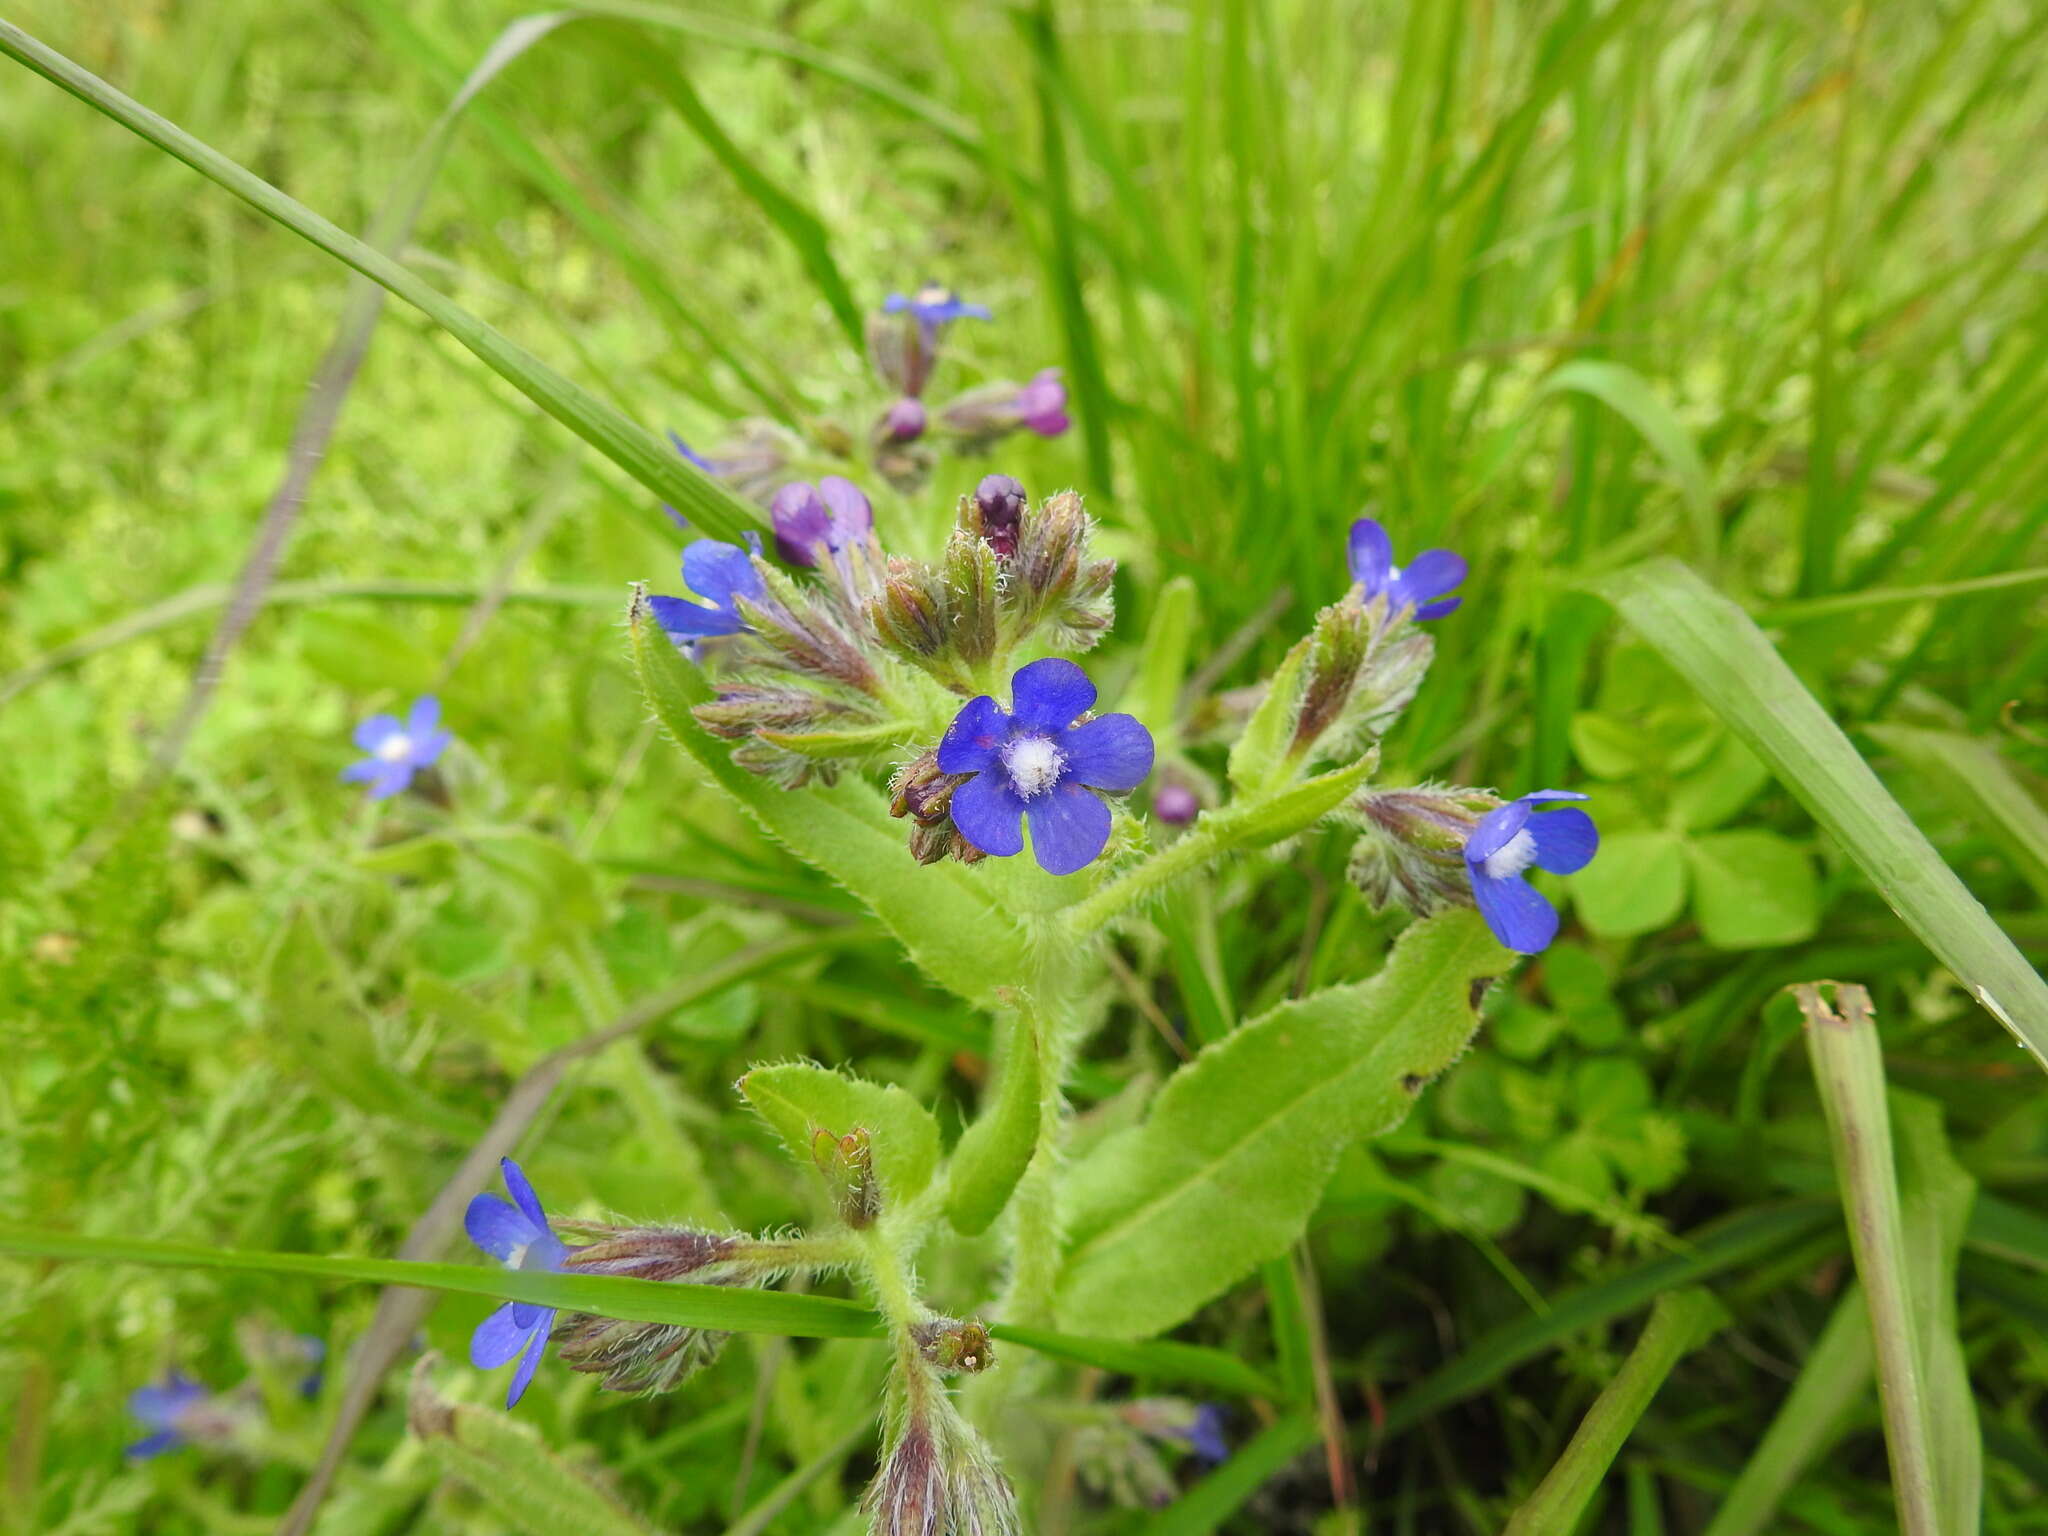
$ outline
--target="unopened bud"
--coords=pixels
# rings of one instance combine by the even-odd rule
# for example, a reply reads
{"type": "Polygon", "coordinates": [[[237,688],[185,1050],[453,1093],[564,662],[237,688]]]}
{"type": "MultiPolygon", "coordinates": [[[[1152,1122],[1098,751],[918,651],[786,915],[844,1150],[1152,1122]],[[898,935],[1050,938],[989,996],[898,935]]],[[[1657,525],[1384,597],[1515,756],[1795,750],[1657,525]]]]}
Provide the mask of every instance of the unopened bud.
{"type": "Polygon", "coordinates": [[[988,541],[1000,562],[1014,558],[1028,501],[1025,489],[1020,481],[1009,475],[991,473],[980,481],[973,496],[963,500],[961,525],[988,541]]]}
{"type": "Polygon", "coordinates": [[[1202,808],[1200,798],[1194,789],[1179,781],[1173,780],[1162,784],[1152,797],[1152,814],[1167,825],[1182,826],[1194,821],[1202,808]]]}
{"type": "MultiPolygon", "coordinates": [[[[651,1393],[669,1391],[716,1357],[729,1335],[698,1328],[573,1313],[558,1318],[552,1335],[559,1357],[573,1369],[598,1376],[607,1390],[651,1393]]],[[[744,1263],[745,1238],[684,1228],[604,1228],[597,1242],[569,1249],[566,1271],[705,1284],[748,1286],[761,1284],[771,1271],[744,1263]]]]}
{"type": "Polygon", "coordinates": [[[891,782],[890,813],[895,817],[910,816],[925,827],[947,821],[951,797],[955,789],[972,775],[948,775],[938,769],[936,749],[927,751],[898,769],[891,782]]]}
{"type": "Polygon", "coordinates": [[[921,401],[911,396],[903,396],[894,401],[886,410],[877,427],[876,435],[879,442],[895,444],[912,442],[923,436],[927,425],[926,409],[921,401]]]}
{"type": "Polygon", "coordinates": [[[868,618],[882,644],[912,660],[936,656],[946,643],[949,627],[949,605],[944,585],[927,564],[899,557],[890,557],[881,593],[868,604],[868,618]]]}
{"type": "Polygon", "coordinates": [[[1358,604],[1346,601],[1324,608],[1318,616],[1303,669],[1292,751],[1296,756],[1308,752],[1338,723],[1348,705],[1375,632],[1367,615],[1358,604]]]}
{"type": "Polygon", "coordinates": [[[1023,518],[1008,592],[1020,634],[1043,625],[1050,629],[1052,642],[1064,649],[1084,649],[1094,644],[1114,619],[1111,592],[1115,562],[1090,558],[1089,546],[1093,525],[1077,492],[1064,491],[1047,498],[1023,518]]]}
{"type": "Polygon", "coordinates": [[[1377,911],[1398,903],[1421,917],[1447,907],[1472,904],[1472,889],[1463,858],[1464,846],[1482,817],[1501,803],[1495,795],[1479,790],[1427,785],[1418,788],[1368,791],[1350,802],[1366,829],[1353,850],[1347,874],[1377,911]]]}
{"type": "Polygon", "coordinates": [[[960,1321],[941,1318],[913,1326],[911,1333],[925,1359],[943,1374],[972,1374],[981,1372],[996,1363],[993,1348],[986,1326],[975,1320],[960,1321]]]}
{"type": "Polygon", "coordinates": [[[926,1403],[914,1404],[895,1436],[877,1476],[862,1499],[862,1508],[870,1515],[872,1536],[1018,1536],[1022,1529],[1014,1493],[985,1441],[958,1414],[936,1389],[926,1403]]]}
{"type": "Polygon", "coordinates": [[[985,541],[956,531],[947,544],[942,569],[949,607],[949,639],[951,654],[971,669],[982,665],[993,656],[997,643],[1001,590],[995,552],[985,541]]]}
{"type": "Polygon", "coordinates": [[[822,1128],[814,1129],[812,1143],[813,1160],[823,1175],[838,1215],[847,1226],[859,1230],[871,1226],[881,1212],[881,1189],[874,1172],[870,1136],[865,1128],[857,1127],[841,1136],[822,1128]]]}

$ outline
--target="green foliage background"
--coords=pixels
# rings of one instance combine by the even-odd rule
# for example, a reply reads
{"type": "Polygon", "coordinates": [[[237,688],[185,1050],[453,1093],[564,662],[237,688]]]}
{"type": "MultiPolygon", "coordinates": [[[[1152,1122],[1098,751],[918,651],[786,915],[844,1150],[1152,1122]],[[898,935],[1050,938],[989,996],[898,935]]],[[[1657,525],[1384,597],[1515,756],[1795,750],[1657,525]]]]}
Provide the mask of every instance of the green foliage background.
{"type": "MultiPolygon", "coordinates": [[[[2001,0],[1934,9],[1662,0],[899,7],[832,1],[565,26],[508,67],[456,127],[404,263],[638,423],[705,443],[748,413],[804,420],[871,400],[828,269],[860,306],[935,274],[998,314],[953,334],[957,383],[1065,366],[1078,432],[1008,445],[999,464],[1037,492],[1079,486],[1121,563],[1119,641],[1089,665],[1115,699],[1167,578],[1191,580],[1207,689],[1254,683],[1341,583],[1341,530],[1367,506],[1411,549],[1448,543],[1474,565],[1426,688],[1384,748],[1388,777],[1591,790],[1606,846],[1571,889],[1567,939],[1495,995],[1481,1040],[1390,1137],[1344,1148],[1305,1243],[1175,1333],[1249,1360],[1278,1390],[1231,1398],[1239,1480],[1154,1514],[1053,1484],[1047,1530],[1344,1530],[1315,1440],[1339,1417],[1369,1529],[1494,1532],[1548,1471],[1666,1284],[1711,1280],[1734,1323],[1676,1366],[1595,1502],[1591,1530],[1704,1531],[1818,1342],[1848,1273],[1839,1223],[1781,1203],[1834,1198],[1826,1133],[1781,986],[1828,975],[1871,986],[1892,1078],[1977,1186],[1952,1327],[1984,1429],[1986,1529],[2041,1530],[2048,1127],[2040,1076],[1746,740],[1759,727],[1695,691],[1588,586],[1653,555],[1677,555],[1750,613],[2024,955],[2046,954],[2048,318],[2042,9],[2001,0]],[[678,109],[649,53],[684,69],[717,134],[678,109]]],[[[677,534],[650,496],[406,306],[389,305],[264,609],[162,793],[131,800],[249,546],[346,288],[337,265],[12,63],[0,76],[0,1198],[12,1220],[103,1235],[321,1254],[391,1255],[527,1068],[638,1002],[766,944],[774,962],[575,1066],[520,1145],[537,1184],[565,1209],[779,1227],[817,1197],[730,1085],[755,1060],[850,1062],[936,1107],[949,1140],[986,1084],[988,1024],[926,985],[846,893],[776,850],[654,733],[618,628],[626,581],[672,590],[677,534]],[[431,689],[456,732],[453,822],[408,802],[376,814],[335,781],[356,719],[431,689]]],[[[375,1295],[338,1282],[10,1259],[0,1273],[8,1517],[20,1531],[268,1531],[311,1467],[375,1295]],[[244,1324],[320,1335],[335,1362],[318,1401],[277,1389],[261,1454],[122,1466],[124,1394],[172,1363],[222,1385],[241,1377],[244,1324]]],[[[9,18],[351,231],[366,231],[462,78],[520,8],[481,0],[29,4],[9,18]]],[[[622,1402],[554,1370],[520,1409],[541,1440],[663,1531],[851,1529],[883,1361],[871,1343],[745,1337],[676,1397],[622,1402]]],[[[1397,923],[1365,910],[1333,839],[1185,882],[1134,940],[1075,1089],[1084,1149],[1128,1124],[1174,1063],[1157,1023],[1206,1043],[1299,994],[1362,977],[1397,923]]],[[[507,1516],[460,1477],[509,1432],[480,1418],[422,1449],[394,1382],[344,1464],[322,1532],[502,1530],[507,1516]]],[[[1884,1531],[1894,1518],[1874,1399],[1845,1393],[1839,1443],[1803,1462],[1771,1529],[1884,1531]]],[[[928,549],[976,465],[913,500],[873,490],[891,543],[928,549]]],[[[930,1288],[967,1309],[990,1295],[994,1249],[967,1242],[934,1257],[930,1288]]],[[[431,1312],[425,1342],[456,1359],[487,1302],[459,1296],[431,1312]]],[[[1048,1368],[1048,1392],[1118,1395],[1125,1381],[1048,1368]]]]}

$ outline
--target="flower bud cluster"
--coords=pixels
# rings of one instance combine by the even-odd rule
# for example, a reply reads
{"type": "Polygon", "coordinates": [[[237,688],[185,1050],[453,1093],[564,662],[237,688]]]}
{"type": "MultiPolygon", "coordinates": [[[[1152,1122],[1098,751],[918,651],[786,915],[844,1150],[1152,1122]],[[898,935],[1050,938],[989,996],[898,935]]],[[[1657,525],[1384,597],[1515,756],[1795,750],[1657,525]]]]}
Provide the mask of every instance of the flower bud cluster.
{"type": "Polygon", "coordinates": [[[1402,611],[1388,612],[1383,598],[1361,599],[1356,590],[1319,612],[1314,629],[1302,643],[1304,653],[1296,680],[1292,737],[1288,757],[1299,762],[1352,757],[1387,730],[1416,694],[1433,657],[1434,643],[1429,635],[1410,624],[1402,611]]]}
{"type": "MultiPolygon", "coordinates": [[[[575,1313],[558,1318],[553,1335],[559,1357],[574,1370],[599,1376],[608,1390],[645,1393],[668,1392],[716,1358],[729,1336],[724,1332],[575,1313]]],[[[563,1229],[597,1234],[596,1241],[568,1250],[564,1271],[716,1285],[757,1286],[772,1278],[776,1267],[760,1257],[752,1240],[739,1236],[672,1227],[585,1227],[563,1222],[563,1229]]]]}
{"type": "Polygon", "coordinates": [[[929,749],[898,769],[891,782],[890,813],[896,818],[912,817],[913,823],[909,839],[910,851],[920,864],[932,864],[950,856],[964,863],[974,863],[987,856],[962,835],[950,816],[952,793],[972,775],[944,773],[937,766],[937,749],[929,749]]]}
{"type": "Polygon", "coordinates": [[[1352,853],[1348,875],[1378,911],[1397,904],[1425,917],[1448,906],[1472,905],[1472,891],[1462,851],[1482,817],[1500,806],[1501,799],[1487,791],[1447,786],[1425,785],[1413,788],[1366,791],[1350,803],[1364,830],[1352,853]]]}
{"type": "Polygon", "coordinates": [[[1022,1526],[1013,1490],[984,1438],[958,1415],[944,1394],[927,1382],[916,1385],[880,1470],[861,1502],[876,1536],[1021,1536],[1022,1526]]]}

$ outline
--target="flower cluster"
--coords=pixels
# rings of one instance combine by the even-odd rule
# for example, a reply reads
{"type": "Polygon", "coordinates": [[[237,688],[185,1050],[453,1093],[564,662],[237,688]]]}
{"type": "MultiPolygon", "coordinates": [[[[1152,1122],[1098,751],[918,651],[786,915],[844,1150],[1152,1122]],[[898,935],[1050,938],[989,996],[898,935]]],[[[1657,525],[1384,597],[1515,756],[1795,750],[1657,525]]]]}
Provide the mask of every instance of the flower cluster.
{"type": "MultiPolygon", "coordinates": [[[[576,1223],[571,1230],[590,1240],[573,1246],[560,1237],[519,1165],[506,1157],[500,1167],[512,1201],[484,1192],[472,1198],[464,1222],[472,1242],[511,1271],[535,1273],[589,1273],[704,1284],[759,1285],[783,1268],[787,1258],[774,1245],[735,1235],[678,1228],[576,1223]]],[[[558,1314],[557,1308],[513,1300],[493,1311],[473,1332],[470,1359],[478,1369],[493,1370],[517,1360],[505,1402],[515,1407],[530,1383],[552,1337],[570,1368],[599,1376],[606,1389],[631,1392],[667,1392],[718,1356],[726,1334],[683,1326],[621,1320],[587,1313],[558,1314]]]]}
{"type": "Polygon", "coordinates": [[[128,1399],[129,1414],[151,1432],[128,1446],[125,1453],[130,1460],[150,1459],[189,1444],[221,1444],[231,1439],[249,1416],[245,1405],[227,1395],[218,1394],[180,1371],[170,1370],[162,1381],[136,1389],[128,1399]]]}
{"type": "Polygon", "coordinates": [[[1113,817],[1104,797],[1128,794],[1149,774],[1153,753],[1149,731],[1129,715],[1090,716],[1097,691],[1074,662],[1049,656],[1015,671],[1007,711],[987,689],[1026,644],[1085,650],[1110,627],[1114,565],[1090,554],[1092,525],[1077,495],[1062,492],[1035,505],[1015,478],[991,474],[958,503],[955,528],[936,563],[888,555],[877,540],[872,505],[854,484],[836,477],[783,487],[771,511],[777,553],[814,577],[803,581],[779,571],[757,550],[700,540],[684,550],[683,578],[701,602],[657,595],[646,600],[658,624],[715,677],[716,696],[695,711],[705,729],[736,744],[734,761],[793,789],[811,780],[893,764],[892,812],[912,819],[910,850],[921,862],[1019,854],[1027,824],[1038,863],[1053,874],[1073,873],[1093,861],[1108,844],[1113,817]]]}

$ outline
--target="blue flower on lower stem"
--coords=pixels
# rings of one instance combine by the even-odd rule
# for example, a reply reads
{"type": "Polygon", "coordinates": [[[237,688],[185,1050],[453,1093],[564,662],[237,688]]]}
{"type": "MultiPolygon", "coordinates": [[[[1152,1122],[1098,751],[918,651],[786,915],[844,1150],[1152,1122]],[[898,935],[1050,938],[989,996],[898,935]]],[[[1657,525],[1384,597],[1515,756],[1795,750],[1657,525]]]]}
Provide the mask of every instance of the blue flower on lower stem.
{"type": "Polygon", "coordinates": [[[129,1397],[128,1408],[130,1415],[153,1432],[126,1447],[125,1454],[131,1461],[150,1458],[172,1451],[200,1436],[195,1420],[210,1405],[213,1395],[205,1386],[175,1370],[169,1371],[162,1382],[138,1388],[129,1397]]]}
{"type": "Polygon", "coordinates": [[[1361,518],[1351,526],[1348,543],[1348,560],[1352,578],[1363,587],[1367,598],[1385,594],[1393,612],[1409,606],[1419,621],[1443,617],[1459,607],[1463,597],[1447,596],[1466,579],[1467,561],[1450,550],[1434,549],[1417,554],[1406,567],[1394,565],[1391,541],[1383,526],[1371,518],[1361,518]]]}
{"type": "Polygon", "coordinates": [[[1587,800],[1585,794],[1544,789],[1519,797],[1480,818],[1465,845],[1464,856],[1478,909],[1502,946],[1526,955],[1543,951],[1556,936],[1560,918],[1551,903],[1528,882],[1524,873],[1532,867],[1563,875],[1578,871],[1591,860],[1598,848],[1598,831],[1588,813],[1569,806],[1538,811],[1552,802],[1587,800]]]}
{"type": "Polygon", "coordinates": [[[339,777],[345,782],[367,782],[367,799],[377,800],[396,795],[408,787],[417,771],[432,764],[452,741],[452,733],[438,727],[441,707],[437,698],[426,694],[414,702],[404,723],[391,714],[375,714],[357,727],[353,737],[356,746],[370,756],[345,768],[339,777]]]}
{"type": "MultiPolygon", "coordinates": [[[[747,550],[714,540],[696,540],[683,550],[681,570],[686,585],[706,603],[657,595],[647,599],[662,629],[680,646],[705,638],[732,635],[748,628],[736,606],[740,597],[759,602],[766,597],[766,587],[747,550]]],[[[754,553],[759,554],[759,535],[747,534],[754,553]]]]}
{"type": "MultiPolygon", "coordinates": [[[[472,1242],[513,1271],[560,1272],[570,1251],[554,1234],[540,1203],[518,1164],[504,1157],[500,1168],[513,1203],[491,1193],[477,1194],[465,1214],[465,1228],[472,1242]]],[[[485,1319],[473,1333],[470,1351],[472,1365],[488,1371],[519,1358],[507,1395],[507,1409],[516,1405],[536,1371],[555,1320],[556,1309],[535,1303],[508,1302],[485,1319]]]]}
{"type": "Polygon", "coordinates": [[[1029,820],[1034,855],[1042,868],[1055,875],[1071,874],[1093,861],[1107,844],[1112,815],[1098,791],[1121,794],[1137,787],[1151,771],[1155,751],[1149,731],[1134,717],[1120,713],[1072,724],[1096,702],[1097,690],[1076,663],[1048,657],[1019,669],[1012,677],[1013,712],[1005,712],[991,696],[978,696],[962,708],[937,748],[937,765],[945,774],[973,774],[951,795],[950,812],[956,827],[974,847],[989,855],[1012,856],[1023,850],[1022,822],[1029,820]]]}

